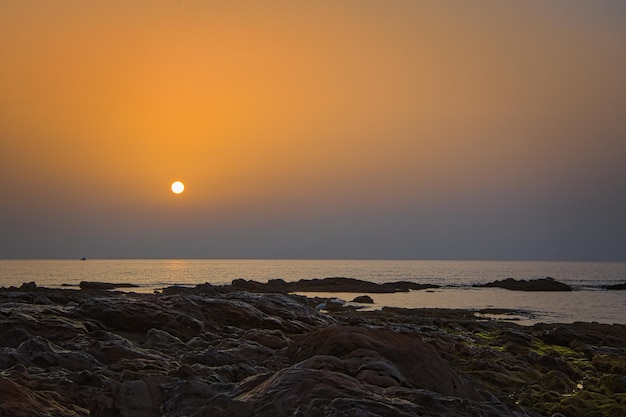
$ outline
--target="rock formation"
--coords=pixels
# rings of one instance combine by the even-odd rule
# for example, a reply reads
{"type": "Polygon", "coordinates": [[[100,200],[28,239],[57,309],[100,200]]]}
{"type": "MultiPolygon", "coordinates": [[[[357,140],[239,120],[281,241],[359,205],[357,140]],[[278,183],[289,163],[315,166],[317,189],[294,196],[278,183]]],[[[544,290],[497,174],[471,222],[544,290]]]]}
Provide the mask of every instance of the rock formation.
{"type": "Polygon", "coordinates": [[[588,415],[596,410],[605,415],[626,415],[626,360],[626,326],[585,323],[523,327],[510,323],[478,320],[471,310],[457,310],[385,308],[377,311],[317,311],[316,300],[290,294],[219,289],[205,283],[194,288],[172,288],[160,294],[135,294],[95,290],[45,289],[32,285],[0,290],[0,416],[94,416],[98,417],[215,416],[255,417],[316,416],[543,416],[558,413],[572,417],[588,415]]]}
{"type": "Polygon", "coordinates": [[[568,285],[555,280],[549,276],[545,278],[530,280],[517,280],[512,278],[508,278],[503,280],[499,280],[485,284],[475,285],[477,287],[494,287],[520,291],[572,291],[572,288],[568,285]]]}
{"type": "Polygon", "coordinates": [[[278,292],[282,293],[297,292],[314,292],[318,291],[325,292],[385,293],[404,292],[411,290],[420,290],[430,288],[438,288],[439,286],[431,284],[422,284],[405,281],[392,282],[379,284],[352,278],[338,277],[333,278],[315,279],[302,279],[298,281],[291,282],[287,282],[281,279],[271,279],[267,283],[263,283],[251,280],[237,279],[232,281],[231,287],[238,290],[242,290],[260,292],[278,292]]]}

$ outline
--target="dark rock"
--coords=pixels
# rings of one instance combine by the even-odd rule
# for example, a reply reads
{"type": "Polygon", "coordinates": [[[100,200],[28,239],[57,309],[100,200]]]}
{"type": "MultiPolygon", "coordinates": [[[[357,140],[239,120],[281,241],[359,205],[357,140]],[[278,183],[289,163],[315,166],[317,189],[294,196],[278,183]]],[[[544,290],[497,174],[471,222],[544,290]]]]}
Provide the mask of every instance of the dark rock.
{"type": "Polygon", "coordinates": [[[279,292],[283,293],[292,292],[335,292],[376,293],[384,293],[405,292],[411,290],[420,290],[430,288],[438,288],[438,285],[428,284],[421,284],[404,281],[379,284],[352,278],[338,277],[333,278],[315,279],[304,279],[294,282],[286,282],[281,279],[269,280],[267,284],[251,280],[237,279],[232,281],[231,285],[232,289],[256,292],[279,292]]]}
{"type": "MultiPolygon", "coordinates": [[[[385,363],[396,368],[395,375],[402,375],[401,382],[412,387],[426,389],[446,395],[461,396],[467,398],[474,398],[476,394],[469,384],[452,369],[437,353],[435,349],[418,339],[384,329],[366,329],[358,327],[332,326],[322,329],[313,331],[298,339],[289,349],[289,357],[292,362],[299,362],[316,355],[335,356],[343,360],[357,359],[351,362],[356,369],[368,369],[367,363],[374,361],[385,363]]],[[[390,375],[386,370],[380,375],[390,375]]]]}
{"type": "MultiPolygon", "coordinates": [[[[527,327],[475,318],[474,310],[384,308],[376,311],[356,311],[341,307],[318,311],[314,307],[327,299],[311,299],[282,292],[253,292],[207,284],[193,288],[178,288],[158,294],[137,294],[94,290],[0,289],[0,415],[21,416],[195,416],[275,417],[288,416],[407,416],[424,415],[476,417],[566,415],[625,415],[626,326],[593,323],[543,324],[527,327]]],[[[284,280],[272,280],[269,287],[280,289],[289,285],[284,280]]]]}
{"type": "Polygon", "coordinates": [[[499,280],[485,284],[477,284],[476,287],[494,287],[520,291],[572,291],[572,288],[568,285],[555,280],[552,278],[548,277],[546,278],[531,280],[517,280],[512,278],[508,278],[503,280],[499,280]]]}
{"type": "Polygon", "coordinates": [[[206,296],[214,296],[220,293],[220,288],[209,283],[203,283],[205,284],[200,284],[193,287],[186,287],[177,285],[164,288],[161,292],[161,294],[166,295],[191,294],[196,294],[206,296]]]}
{"type": "Polygon", "coordinates": [[[620,284],[609,285],[605,288],[608,290],[626,290],[626,283],[624,283],[620,284]]]}
{"type": "Polygon", "coordinates": [[[135,288],[139,287],[138,285],[129,283],[111,283],[101,282],[85,281],[81,281],[79,285],[80,289],[101,290],[111,290],[119,288],[135,288]]]}
{"type": "Polygon", "coordinates": [[[173,352],[179,351],[185,347],[185,343],[179,338],[170,334],[163,330],[153,328],[148,331],[144,345],[144,347],[163,351],[168,352],[168,351],[173,352]]]}
{"type": "Polygon", "coordinates": [[[37,289],[37,286],[35,282],[27,282],[29,283],[24,283],[20,286],[20,290],[27,291],[32,291],[37,289]]]}
{"type": "Polygon", "coordinates": [[[0,374],[0,416],[22,417],[39,416],[62,417],[88,417],[90,414],[88,410],[74,405],[70,405],[63,396],[56,392],[52,391],[42,391],[24,386],[17,382],[11,380],[0,374]]]}
{"type": "Polygon", "coordinates": [[[365,303],[370,304],[374,303],[374,301],[370,296],[366,295],[361,295],[363,296],[358,296],[353,299],[352,302],[359,303],[365,303]]]}
{"type": "Polygon", "coordinates": [[[543,336],[543,340],[548,343],[561,346],[569,346],[576,339],[576,335],[570,328],[563,326],[559,326],[554,329],[545,332],[543,336]]]}
{"type": "Polygon", "coordinates": [[[281,349],[287,347],[289,342],[285,336],[282,331],[278,330],[272,331],[264,329],[253,329],[246,332],[245,337],[247,340],[251,340],[256,342],[264,346],[274,349],[281,349]]]}
{"type": "Polygon", "coordinates": [[[545,374],[541,382],[545,389],[558,392],[563,394],[572,392],[575,385],[573,381],[564,373],[560,371],[556,370],[551,370],[545,374]]]}
{"type": "Polygon", "coordinates": [[[157,382],[153,379],[146,380],[126,381],[121,384],[114,398],[114,407],[119,411],[119,415],[123,417],[161,417],[161,406],[162,400],[160,390],[157,382]]]}
{"type": "Polygon", "coordinates": [[[14,354],[19,363],[29,366],[36,366],[44,368],[55,366],[59,366],[69,370],[76,370],[91,369],[99,365],[95,358],[87,353],[78,351],[67,350],[55,345],[49,341],[40,337],[33,337],[23,342],[15,349],[14,354]]]}

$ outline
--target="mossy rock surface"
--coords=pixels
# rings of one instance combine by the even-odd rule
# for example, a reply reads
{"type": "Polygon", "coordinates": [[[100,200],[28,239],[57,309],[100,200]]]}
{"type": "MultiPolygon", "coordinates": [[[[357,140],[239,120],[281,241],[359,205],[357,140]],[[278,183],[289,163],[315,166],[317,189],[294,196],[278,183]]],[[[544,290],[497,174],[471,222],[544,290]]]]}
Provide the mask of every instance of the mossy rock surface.
{"type": "Polygon", "coordinates": [[[610,398],[600,393],[584,390],[572,396],[564,398],[554,409],[554,412],[559,412],[569,417],[621,417],[626,416],[626,404],[620,401],[616,398],[610,398]]]}

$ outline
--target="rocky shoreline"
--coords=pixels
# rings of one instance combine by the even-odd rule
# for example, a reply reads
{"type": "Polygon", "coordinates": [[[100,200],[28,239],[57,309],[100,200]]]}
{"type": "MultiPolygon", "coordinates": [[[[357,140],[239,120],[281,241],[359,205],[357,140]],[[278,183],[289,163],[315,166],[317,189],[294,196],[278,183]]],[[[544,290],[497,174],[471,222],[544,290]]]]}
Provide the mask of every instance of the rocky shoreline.
{"type": "MultiPolygon", "coordinates": [[[[39,288],[33,283],[17,288],[0,288],[0,416],[96,416],[100,417],[205,416],[277,417],[284,416],[619,416],[626,415],[626,326],[593,323],[541,324],[525,327],[512,323],[485,319],[471,310],[385,308],[375,311],[360,311],[348,308],[319,309],[319,300],[287,294],[279,281],[260,289],[246,281],[235,281],[229,286],[198,285],[194,288],[171,287],[158,294],[123,293],[91,287],[79,290],[39,288]]],[[[393,291],[403,291],[402,286],[393,285],[393,291]]]]}

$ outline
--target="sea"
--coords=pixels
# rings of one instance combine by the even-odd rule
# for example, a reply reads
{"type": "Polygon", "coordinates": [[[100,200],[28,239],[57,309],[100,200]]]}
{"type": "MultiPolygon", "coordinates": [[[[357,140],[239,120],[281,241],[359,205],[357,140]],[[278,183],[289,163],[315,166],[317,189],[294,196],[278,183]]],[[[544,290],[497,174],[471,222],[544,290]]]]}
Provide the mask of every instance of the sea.
{"type": "Polygon", "coordinates": [[[541,322],[548,323],[594,322],[626,325],[626,291],[606,290],[607,285],[626,283],[626,262],[486,261],[396,260],[288,260],[218,259],[79,259],[73,260],[0,260],[0,287],[17,287],[26,282],[35,282],[39,287],[62,288],[77,288],[81,281],[95,281],[115,283],[131,283],[139,286],[124,291],[151,293],[170,286],[193,286],[206,282],[216,285],[228,284],[238,278],[266,282],[271,279],[280,278],[286,281],[332,277],[348,277],[379,283],[402,281],[439,285],[441,288],[390,294],[369,294],[375,302],[370,305],[357,305],[350,302],[354,297],[365,293],[299,293],[303,295],[325,298],[336,298],[365,309],[377,309],[387,306],[410,308],[448,308],[473,310],[479,318],[511,321],[525,326],[541,322]],[[478,288],[474,285],[509,278],[529,280],[549,277],[572,286],[572,292],[524,292],[493,288],[478,288]]]}

